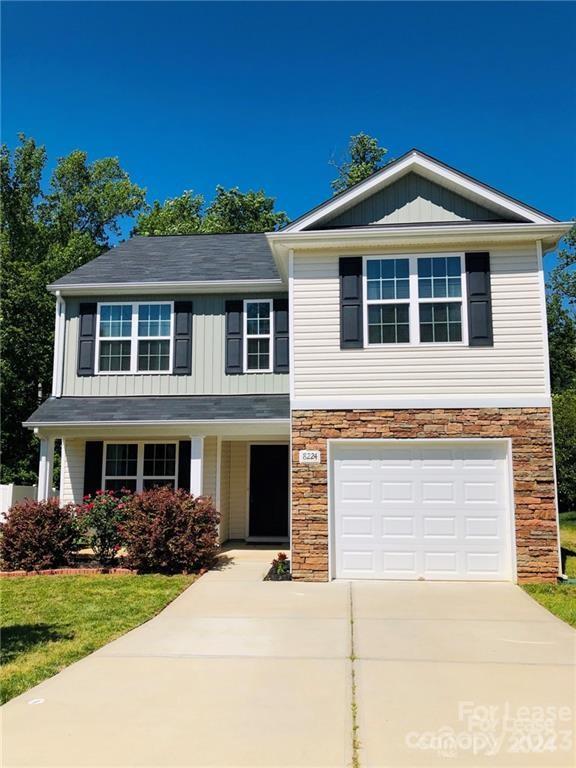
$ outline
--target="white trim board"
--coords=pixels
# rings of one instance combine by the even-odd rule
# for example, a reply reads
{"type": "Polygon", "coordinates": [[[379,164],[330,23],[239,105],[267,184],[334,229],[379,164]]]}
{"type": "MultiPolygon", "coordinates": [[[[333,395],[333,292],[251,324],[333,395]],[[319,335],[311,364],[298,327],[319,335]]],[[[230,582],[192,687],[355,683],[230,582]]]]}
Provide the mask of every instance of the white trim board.
{"type": "Polygon", "coordinates": [[[300,232],[328,217],[332,218],[392,183],[402,176],[410,172],[415,172],[477,203],[484,205],[501,214],[503,218],[507,216],[519,217],[531,223],[546,223],[555,222],[554,218],[506,195],[456,170],[417,150],[413,149],[404,156],[386,166],[362,182],[304,215],[281,231],[287,233],[300,232]]]}
{"type": "Polygon", "coordinates": [[[380,397],[342,397],[296,398],[291,401],[291,410],[341,410],[364,409],[427,409],[442,408],[446,409],[477,408],[509,408],[538,407],[547,408],[551,407],[551,400],[550,395],[541,395],[497,396],[475,395],[467,396],[445,395],[420,397],[416,396],[380,397]]]}

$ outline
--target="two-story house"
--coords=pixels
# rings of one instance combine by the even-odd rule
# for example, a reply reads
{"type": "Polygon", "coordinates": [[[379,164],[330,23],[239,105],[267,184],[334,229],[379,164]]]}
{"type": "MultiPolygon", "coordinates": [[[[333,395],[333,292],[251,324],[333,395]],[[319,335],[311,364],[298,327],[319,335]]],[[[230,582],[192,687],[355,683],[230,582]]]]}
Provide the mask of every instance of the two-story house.
{"type": "Polygon", "coordinates": [[[213,497],[221,513],[221,539],[290,542],[294,578],[312,580],[338,578],[498,580],[555,580],[560,570],[544,289],[543,258],[570,226],[500,192],[414,149],[362,182],[322,204],[276,233],[133,238],[48,286],[57,297],[53,394],[26,422],[41,437],[40,496],[50,492],[54,439],[62,439],[61,501],[77,501],[100,488],[139,490],[163,483],[213,497]]]}

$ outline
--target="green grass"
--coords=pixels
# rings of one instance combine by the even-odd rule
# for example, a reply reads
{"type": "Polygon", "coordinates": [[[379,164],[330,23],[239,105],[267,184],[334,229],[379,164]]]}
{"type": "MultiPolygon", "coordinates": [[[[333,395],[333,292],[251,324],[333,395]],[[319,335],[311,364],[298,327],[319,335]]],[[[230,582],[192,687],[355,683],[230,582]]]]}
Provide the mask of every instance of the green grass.
{"type": "Polygon", "coordinates": [[[128,575],[106,575],[80,576],[17,577],[2,579],[0,583],[1,612],[2,618],[0,657],[0,699],[2,703],[14,697],[155,615],[189,585],[194,581],[194,576],[128,575]]]}
{"type": "MultiPolygon", "coordinates": [[[[524,586],[525,591],[556,616],[576,628],[576,585],[568,584],[533,584],[524,586]]],[[[573,553],[568,555],[565,568],[566,574],[570,579],[576,579],[576,512],[566,512],[560,514],[560,534],[562,548],[573,553]]]]}

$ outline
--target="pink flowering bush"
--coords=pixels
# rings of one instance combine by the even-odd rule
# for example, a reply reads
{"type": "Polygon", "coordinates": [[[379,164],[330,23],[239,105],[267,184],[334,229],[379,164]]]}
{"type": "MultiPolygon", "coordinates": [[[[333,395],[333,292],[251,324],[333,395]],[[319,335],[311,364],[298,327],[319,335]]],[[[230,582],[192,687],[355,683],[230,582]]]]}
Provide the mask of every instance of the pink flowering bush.
{"type": "Polygon", "coordinates": [[[5,522],[0,525],[0,557],[3,567],[12,570],[20,570],[33,571],[73,565],[82,540],[78,517],[74,505],[60,506],[57,497],[44,501],[24,500],[11,507],[7,513],[5,522]]]}
{"type": "Polygon", "coordinates": [[[116,562],[119,551],[123,545],[123,527],[127,518],[129,494],[116,493],[112,491],[98,490],[94,496],[86,496],[82,505],[78,507],[78,517],[84,534],[86,546],[90,547],[101,566],[106,567],[113,566],[116,562]]]}
{"type": "Polygon", "coordinates": [[[145,491],[131,496],[127,502],[127,518],[123,528],[128,566],[140,572],[158,572],[170,574],[195,571],[212,565],[219,547],[218,529],[219,515],[211,499],[207,497],[194,497],[185,491],[163,487],[145,491]]]}

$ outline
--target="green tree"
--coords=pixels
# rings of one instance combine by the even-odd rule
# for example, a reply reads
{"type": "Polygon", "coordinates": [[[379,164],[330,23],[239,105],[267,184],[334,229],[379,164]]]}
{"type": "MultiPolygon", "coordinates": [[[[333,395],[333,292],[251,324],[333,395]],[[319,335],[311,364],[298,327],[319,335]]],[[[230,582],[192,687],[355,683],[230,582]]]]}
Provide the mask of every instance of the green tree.
{"type": "Polygon", "coordinates": [[[152,206],[148,206],[139,214],[133,234],[149,236],[162,235],[189,235],[198,233],[201,229],[202,221],[202,211],[204,200],[201,195],[196,195],[191,191],[185,191],[181,196],[171,199],[167,199],[163,204],[156,200],[152,206]]]}
{"type": "Polygon", "coordinates": [[[331,182],[332,190],[337,194],[362,181],[384,166],[383,160],[388,150],[380,146],[377,139],[362,132],[350,137],[346,159],[339,163],[331,162],[338,170],[338,177],[331,182]]]}
{"type": "Polygon", "coordinates": [[[122,217],[132,215],[143,206],[145,191],[131,182],[114,157],[88,163],[85,152],[74,152],[58,161],[45,192],[42,188],[42,176],[46,163],[46,151],[31,139],[21,135],[20,142],[12,154],[5,145],[0,150],[0,194],[2,235],[0,240],[3,290],[0,308],[0,328],[2,395],[2,482],[32,482],[37,472],[36,439],[22,424],[38,404],[39,392],[45,397],[51,391],[54,315],[54,299],[46,290],[47,284],[98,255],[110,245],[109,236],[119,233],[118,221],[122,217]]]}
{"type": "Polygon", "coordinates": [[[272,231],[288,223],[288,218],[284,212],[274,211],[275,199],[266,195],[263,190],[242,192],[236,187],[228,190],[218,184],[216,191],[215,198],[206,210],[202,226],[203,232],[214,233],[251,233],[272,231]]]}
{"type": "Polygon", "coordinates": [[[558,493],[559,506],[562,511],[572,510],[576,509],[576,390],[567,390],[562,393],[553,395],[553,407],[558,493]]]}
{"type": "Polygon", "coordinates": [[[576,386],[576,322],[573,314],[563,305],[562,298],[558,293],[550,293],[547,300],[547,310],[550,372],[552,392],[557,393],[576,386]]]}
{"type": "Polygon", "coordinates": [[[576,310],[576,223],[564,238],[565,246],[559,250],[557,257],[557,265],[552,271],[549,282],[552,291],[559,296],[567,303],[572,310],[576,310]]]}

